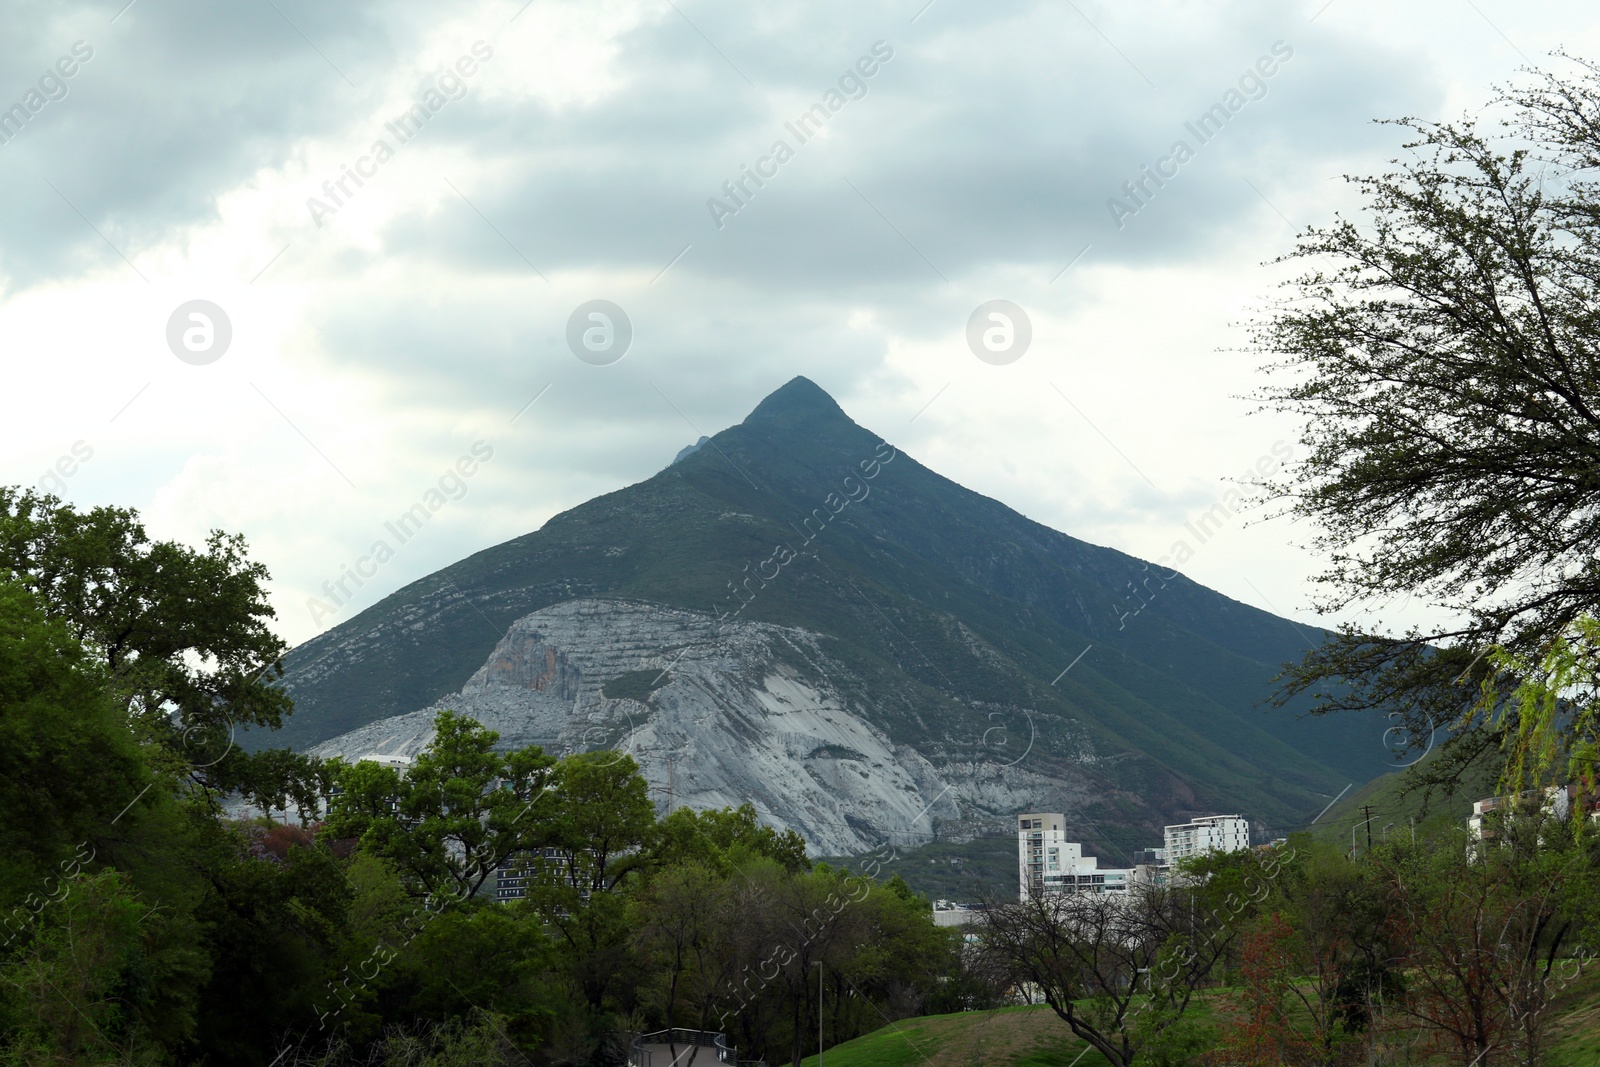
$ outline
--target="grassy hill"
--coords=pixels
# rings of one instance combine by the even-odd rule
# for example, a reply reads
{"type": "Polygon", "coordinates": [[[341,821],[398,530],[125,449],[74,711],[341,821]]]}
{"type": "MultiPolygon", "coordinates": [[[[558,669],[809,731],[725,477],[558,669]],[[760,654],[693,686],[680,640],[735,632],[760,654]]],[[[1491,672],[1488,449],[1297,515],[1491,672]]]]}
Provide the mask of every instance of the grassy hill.
{"type": "MultiPolygon", "coordinates": [[[[919,1017],[897,1021],[855,1040],[823,1051],[822,1067],[969,1067],[974,1064],[998,1067],[1106,1067],[1108,1061],[1098,1053],[1088,1049],[1047,1006],[1001,1008],[990,1011],[919,1017]]],[[[802,1067],[818,1067],[817,1056],[804,1058],[802,1067]]]]}
{"type": "MultiPolygon", "coordinates": [[[[1107,1061],[1076,1038],[1047,1005],[902,1019],[858,1039],[825,1050],[820,1067],[971,1067],[1105,1067],[1107,1061]]],[[[1600,965],[1591,962],[1578,979],[1560,993],[1552,1006],[1547,1067],[1595,1067],[1600,1064],[1600,965]]],[[[1211,1026],[1226,1026],[1232,1016],[1226,993],[1211,993],[1198,1000],[1195,1017],[1211,1026]]],[[[814,1055],[803,1060],[803,1067],[819,1067],[814,1055]]]]}

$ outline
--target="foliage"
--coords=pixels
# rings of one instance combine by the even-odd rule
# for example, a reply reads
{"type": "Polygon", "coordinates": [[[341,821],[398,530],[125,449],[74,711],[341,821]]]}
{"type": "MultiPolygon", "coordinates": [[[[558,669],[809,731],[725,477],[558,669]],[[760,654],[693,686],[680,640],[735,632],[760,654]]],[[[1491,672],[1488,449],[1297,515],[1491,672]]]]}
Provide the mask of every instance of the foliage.
{"type": "MultiPolygon", "coordinates": [[[[1595,700],[1600,691],[1600,619],[1587,614],[1572,621],[1565,631],[1555,635],[1537,662],[1502,647],[1489,654],[1496,671],[1483,679],[1478,707],[1483,717],[1501,730],[1508,753],[1502,786],[1509,793],[1543,788],[1571,774],[1584,786],[1580,795],[1592,803],[1596,795],[1596,766],[1600,761],[1600,707],[1595,700]],[[1515,685],[1508,697],[1502,690],[1507,678],[1515,685]]],[[[1583,817],[1583,804],[1574,809],[1574,817],[1583,817]]]]}
{"type": "Polygon", "coordinates": [[[58,620],[104,667],[117,700],[161,750],[151,760],[188,780],[207,797],[239,788],[280,809],[291,798],[309,811],[317,789],[314,762],[282,750],[254,757],[235,745],[237,732],[249,726],[277,729],[292,707],[288,697],[269,677],[288,646],[268,628],[274,614],[263,587],[268,575],[263,565],[249,560],[243,537],[212,531],[202,552],[173,541],[152,541],[133,510],[100,506],[83,513],[52,496],[0,486],[0,576],[18,580],[40,601],[49,619],[58,620]]]}
{"type": "Polygon", "coordinates": [[[680,808],[671,812],[661,822],[656,851],[656,863],[703,862],[726,872],[756,857],[773,860],[792,873],[799,873],[810,868],[803,839],[792,829],[780,831],[759,822],[753,805],[747,802],[735,809],[704,809],[680,808]]]}
{"type": "Polygon", "coordinates": [[[596,752],[554,761],[534,747],[506,753],[478,722],[442,713],[432,742],[402,774],[373,763],[319,767],[283,751],[244,756],[229,741],[230,721],[270,726],[290,707],[281,692],[241,673],[250,655],[276,660],[260,587],[266,572],[246,559],[241,541],[216,535],[204,553],[147,538],[133,513],[109,508],[81,514],[46,498],[11,491],[0,497],[0,898],[0,1064],[216,1062],[262,1067],[275,1062],[492,1063],[529,1056],[547,1064],[609,1062],[623,1019],[722,1026],[724,1018],[773,1023],[744,1042],[756,1054],[812,1049],[813,972],[787,952],[791,942],[826,967],[824,999],[834,1040],[922,1008],[951,968],[953,935],[933,929],[927,905],[899,884],[811,865],[799,836],[761,824],[753,807],[658,817],[637,765],[623,754],[596,752]],[[220,799],[233,788],[278,811],[290,799],[329,804],[323,825],[225,817],[220,799]],[[499,865],[519,855],[544,864],[523,902],[492,903],[481,893],[499,865]]]}
{"type": "Polygon", "coordinates": [[[1143,885],[1130,888],[1126,896],[1100,893],[1037,896],[1016,904],[990,905],[982,924],[982,949],[994,969],[1034,988],[1071,1029],[1116,1067],[1128,1067],[1162,1044],[1162,1035],[1181,1020],[1194,995],[1212,973],[1236,935],[1231,923],[1208,907],[1195,907],[1186,890],[1143,885]]]}
{"type": "Polygon", "coordinates": [[[283,1062],[289,1067],[426,1067],[504,1067],[529,1062],[505,1032],[505,1021],[491,1013],[475,1010],[469,1013],[437,1023],[422,1023],[415,1026],[394,1025],[363,1054],[345,1040],[329,1042],[319,1053],[303,1053],[283,1062]]]}
{"type": "MultiPolygon", "coordinates": [[[[1398,596],[1420,595],[1446,610],[1452,621],[1396,638],[1351,624],[1287,675],[1284,695],[1315,692],[1322,710],[1349,708],[1397,712],[1417,745],[1470,710],[1473,685],[1495,668],[1483,655],[1492,645],[1505,647],[1514,662],[1535,663],[1573,620],[1597,609],[1600,565],[1589,548],[1600,534],[1595,494],[1600,485],[1600,366],[1595,347],[1600,281],[1600,190],[1591,168],[1600,160],[1600,74],[1580,60],[1573,75],[1535,72],[1532,82],[1501,96],[1502,125],[1403,119],[1394,124],[1413,139],[1391,173],[1349,179],[1364,197],[1364,218],[1309,229],[1288,259],[1312,264],[1255,330],[1259,348],[1280,358],[1261,397],[1269,406],[1301,416],[1310,456],[1278,488],[1295,514],[1318,525],[1315,548],[1332,562],[1322,577],[1324,610],[1381,606],[1398,596]]],[[[1490,726],[1458,736],[1469,755],[1492,751],[1497,730],[1490,726]]]]}
{"type": "Polygon", "coordinates": [[[252,826],[226,826],[207,838],[205,852],[194,858],[204,864],[210,890],[194,911],[204,933],[200,943],[211,962],[211,975],[199,1002],[199,1043],[215,1056],[237,1065],[270,1062],[277,1037],[314,1019],[319,993],[345,941],[351,893],[338,860],[324,844],[290,846],[283,859],[254,857],[252,826]]]}
{"type": "Polygon", "coordinates": [[[1209,1059],[1220,1067],[1277,1067],[1283,1065],[1312,1063],[1319,1044],[1298,1028],[1290,1018],[1290,1002],[1295,994],[1295,981],[1301,970],[1296,934],[1280,913],[1273,913],[1244,938],[1242,973],[1243,991],[1240,997],[1245,1017],[1240,1024],[1226,1030],[1223,1042],[1209,1059]]]}
{"type": "Polygon", "coordinates": [[[1544,1051],[1551,998],[1558,990],[1559,961],[1575,949],[1584,909],[1597,895],[1597,869],[1583,839],[1587,834],[1535,811],[1503,820],[1492,836],[1470,844],[1458,830],[1412,847],[1400,843],[1375,850],[1371,869],[1385,891],[1389,924],[1405,979],[1404,995],[1394,999],[1394,1026],[1401,1017],[1412,1020],[1430,1046],[1462,1063],[1480,1062],[1484,1065],[1537,1063],[1544,1051]]]}
{"type": "Polygon", "coordinates": [[[648,798],[648,786],[632,757],[606,750],[567,756],[553,770],[548,804],[540,812],[543,822],[539,843],[558,852],[563,864],[562,888],[570,894],[588,895],[608,891],[647,865],[646,847],[656,836],[654,803],[648,798]]]}
{"type": "MultiPolygon", "coordinates": [[[[47,897],[56,891],[45,879],[74,858],[86,862],[105,841],[119,816],[142,796],[151,778],[141,753],[108,696],[105,673],[84,650],[63,619],[48,619],[37,599],[16,580],[0,577],[0,858],[0,904],[8,913],[19,904],[34,909],[24,898],[39,886],[47,897]]],[[[14,922],[0,922],[0,945],[7,940],[14,922]]]]}
{"type": "Polygon", "coordinates": [[[331,798],[325,828],[332,837],[358,837],[365,849],[402,870],[416,895],[448,894],[463,900],[477,893],[499,865],[516,852],[531,847],[539,820],[532,810],[541,802],[554,761],[534,745],[507,754],[493,750],[499,735],[468,719],[443,710],[435,719],[435,737],[402,776],[392,767],[365,761],[351,765],[335,761],[331,771],[338,790],[331,798]]]}

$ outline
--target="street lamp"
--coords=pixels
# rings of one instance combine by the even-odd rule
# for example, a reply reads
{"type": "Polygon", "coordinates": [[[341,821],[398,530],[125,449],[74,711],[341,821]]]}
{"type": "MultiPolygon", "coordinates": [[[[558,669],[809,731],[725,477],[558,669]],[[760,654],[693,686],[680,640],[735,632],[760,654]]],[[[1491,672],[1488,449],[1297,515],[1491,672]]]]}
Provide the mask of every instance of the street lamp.
{"type": "Polygon", "coordinates": [[[823,1047],[823,963],[815,960],[812,965],[818,968],[818,1056],[817,1061],[818,1067],[822,1067],[823,1047]]]}

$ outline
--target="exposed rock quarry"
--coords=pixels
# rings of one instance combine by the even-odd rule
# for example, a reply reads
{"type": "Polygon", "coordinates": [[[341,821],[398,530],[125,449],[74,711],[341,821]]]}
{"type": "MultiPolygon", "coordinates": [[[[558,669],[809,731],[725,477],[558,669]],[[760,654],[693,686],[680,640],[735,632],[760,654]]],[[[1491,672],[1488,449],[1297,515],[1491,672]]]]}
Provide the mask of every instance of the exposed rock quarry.
{"type": "Polygon", "coordinates": [[[766,822],[801,833],[813,855],[854,855],[887,840],[909,845],[931,840],[936,819],[953,828],[1074,791],[1057,763],[1047,777],[1028,765],[1022,720],[1008,727],[1018,735],[1004,750],[958,753],[938,767],[908,745],[896,745],[840,695],[843,668],[827,655],[828,638],[803,630],[621,600],[578,599],[520,617],[458,693],[412,713],[387,718],[324,742],[311,751],[324,756],[414,755],[431,740],[433,717],[444,708],[468,715],[500,733],[502,747],[539,744],[554,754],[613,747],[637,758],[660,806],[722,807],[751,802],[766,822]],[[619,681],[631,696],[604,695],[606,683],[619,681]]]}

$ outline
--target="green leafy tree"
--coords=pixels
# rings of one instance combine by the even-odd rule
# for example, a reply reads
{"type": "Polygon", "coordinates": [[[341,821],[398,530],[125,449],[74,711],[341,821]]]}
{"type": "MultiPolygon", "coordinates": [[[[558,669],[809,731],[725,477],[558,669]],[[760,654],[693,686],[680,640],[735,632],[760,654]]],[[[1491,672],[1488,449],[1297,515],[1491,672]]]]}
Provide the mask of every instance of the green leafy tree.
{"type": "Polygon", "coordinates": [[[547,806],[543,807],[542,845],[559,853],[563,869],[561,880],[569,890],[585,896],[614,889],[620,882],[648,867],[648,847],[656,841],[656,810],[648,795],[648,785],[632,757],[608,751],[598,751],[564,757],[554,769],[547,806]]]}
{"type": "Polygon", "coordinates": [[[1292,927],[1293,937],[1276,939],[1274,950],[1284,954],[1286,972],[1296,979],[1284,991],[1299,1004],[1314,1062],[1337,1062],[1339,1056],[1352,1054],[1354,1036],[1365,1033],[1370,1045],[1383,1024],[1385,1013],[1403,992],[1402,951],[1396,943],[1386,888],[1371,865],[1355,862],[1334,845],[1315,841],[1307,834],[1294,837],[1295,859],[1278,874],[1263,919],[1280,919],[1292,927]]]}
{"type": "Polygon", "coordinates": [[[1266,916],[1243,938],[1242,987],[1239,999],[1245,1019],[1228,1028],[1212,1062],[1230,1067],[1285,1067],[1318,1063],[1318,1042],[1291,1018],[1291,1004],[1296,998],[1295,980],[1301,971],[1296,932],[1278,912],[1266,916]]]}
{"type": "Polygon", "coordinates": [[[92,860],[122,819],[132,826],[150,803],[124,817],[123,812],[141,800],[152,779],[136,742],[109,696],[105,671],[86,653],[63,620],[48,618],[39,600],[16,580],[0,577],[0,907],[0,946],[36,908],[24,896],[51,897],[67,865],[76,870],[92,860]],[[11,911],[22,905],[25,915],[11,911]]]}
{"type": "MultiPolygon", "coordinates": [[[[690,863],[662,870],[634,899],[633,939],[654,979],[651,983],[651,1003],[666,1028],[682,1027],[702,1031],[714,1029],[717,1008],[728,1002],[737,963],[730,936],[738,922],[737,895],[727,877],[699,864],[690,863]]],[[[694,1045],[681,1054],[674,1043],[668,1048],[674,1062],[689,1067],[704,1050],[694,1045]]]]}
{"type": "Polygon", "coordinates": [[[330,797],[325,832],[337,838],[358,838],[362,848],[399,869],[416,895],[449,896],[463,900],[475,895],[498,867],[511,856],[535,845],[542,830],[540,811],[550,807],[546,789],[554,761],[535,745],[504,754],[494,749],[500,735],[467,718],[445,710],[434,719],[435,736],[404,773],[372,762],[336,763],[330,772],[338,790],[330,797]]]}
{"type": "Polygon", "coordinates": [[[879,884],[847,871],[832,872],[833,892],[848,902],[841,915],[843,940],[853,947],[840,965],[829,969],[833,1030],[838,1034],[867,1032],[880,1025],[884,1017],[895,1019],[924,1014],[932,996],[949,977],[958,972],[962,930],[937,927],[933,924],[931,902],[913,892],[898,874],[879,884]]]}
{"type": "Polygon", "coordinates": [[[803,838],[793,830],[780,831],[759,822],[754,806],[748,802],[737,808],[705,809],[678,808],[661,820],[652,859],[654,863],[666,865],[688,862],[704,863],[723,871],[731,870],[754,857],[770,858],[792,872],[798,873],[810,869],[803,838]]]}
{"type": "MultiPolygon", "coordinates": [[[[1309,265],[1254,331],[1260,349],[1276,358],[1264,403],[1302,418],[1309,455],[1277,486],[1294,513],[1320,529],[1314,546],[1331,562],[1322,577],[1322,609],[1381,608],[1395,597],[1422,596],[1450,621],[1398,635],[1352,623],[1287,674],[1283,696],[1314,692],[1320,710],[1375,709],[1403,718],[1406,736],[1419,745],[1470,710],[1475,684],[1494,668],[1483,654],[1500,645],[1520,662],[1535,663],[1571,622],[1600,608],[1600,506],[1600,179],[1600,75],[1581,59],[1570,74],[1541,73],[1498,99],[1499,111],[1453,123],[1406,119],[1395,124],[1413,140],[1388,174],[1350,179],[1363,198],[1363,216],[1307,230],[1288,259],[1309,265]]],[[[1454,734],[1446,761],[1432,761],[1434,773],[1452,777],[1475,758],[1494,758],[1503,722],[1454,734]]]]}
{"type": "Polygon", "coordinates": [[[471,909],[441,912],[420,924],[414,937],[403,947],[393,965],[395,973],[380,998],[393,1004],[401,1018],[438,1020],[468,1016],[475,1010],[495,1013],[507,1035],[532,1044],[548,1032],[563,999],[555,969],[554,949],[533,912],[519,906],[490,905],[471,909]]]}
{"type": "Polygon", "coordinates": [[[306,1030],[316,1025],[319,995],[334,972],[346,935],[351,889],[330,849],[320,844],[293,844],[282,858],[255,850],[259,827],[236,823],[205,839],[205,848],[194,853],[190,861],[202,865],[210,889],[195,910],[203,932],[201,946],[209,957],[211,973],[199,1006],[198,1044],[214,1061],[263,1067],[275,1058],[282,1035],[306,1030]]]}
{"type": "Polygon", "coordinates": [[[650,851],[657,839],[657,821],[646,783],[633,758],[604,750],[565,757],[554,767],[549,790],[539,812],[541,824],[535,840],[545,858],[529,886],[529,900],[554,932],[579,995],[594,1013],[637,979],[626,893],[641,884],[650,870],[650,851]]]}
{"type": "Polygon", "coordinates": [[[134,510],[101,506],[82,512],[52,496],[0,486],[0,573],[21,582],[40,601],[49,619],[58,620],[104,666],[117,700],[159,750],[150,759],[207,796],[239,789],[280,808],[290,797],[310,811],[315,801],[315,762],[286,752],[253,756],[235,744],[238,731],[251,727],[276,729],[293,707],[288,695],[272,683],[286,644],[269,629],[274,613],[265,594],[266,568],[249,560],[244,539],[213,531],[202,552],[176,542],[151,540],[134,510]]]}
{"type": "Polygon", "coordinates": [[[1542,789],[1574,779],[1583,786],[1573,813],[1578,819],[1595,809],[1597,772],[1600,758],[1600,619],[1587,614],[1572,621],[1565,630],[1553,637],[1537,661],[1498,646],[1488,657],[1497,670],[1482,681],[1478,711],[1502,733],[1507,757],[1502,784],[1508,793],[1542,789]]]}
{"type": "Polygon", "coordinates": [[[153,1063],[162,1057],[162,1039],[175,1043],[187,1036],[187,1025],[173,1030],[161,1010],[163,980],[176,977],[170,968],[174,958],[163,944],[170,918],[138,894],[120,872],[108,870],[65,879],[63,896],[44,912],[0,973],[0,1063],[21,1065],[153,1063]]]}
{"type": "Polygon", "coordinates": [[[1573,907],[1592,900],[1600,889],[1587,854],[1570,826],[1534,809],[1503,819],[1492,838],[1471,843],[1458,827],[1414,847],[1394,843],[1375,849],[1370,862],[1385,891],[1385,902],[1406,983],[1396,1007],[1427,1035],[1434,1049],[1459,1064],[1520,1065],[1541,1063],[1550,1020],[1549,1003],[1559,985],[1557,964],[1573,949],[1582,914],[1573,907]]]}

